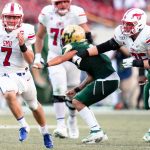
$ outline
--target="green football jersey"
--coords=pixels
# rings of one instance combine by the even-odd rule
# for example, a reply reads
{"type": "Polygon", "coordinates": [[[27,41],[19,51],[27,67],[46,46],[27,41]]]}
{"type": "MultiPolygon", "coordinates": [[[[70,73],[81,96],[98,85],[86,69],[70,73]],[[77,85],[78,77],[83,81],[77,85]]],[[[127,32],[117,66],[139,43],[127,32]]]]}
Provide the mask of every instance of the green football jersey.
{"type": "MultiPolygon", "coordinates": [[[[112,66],[111,60],[104,54],[100,54],[96,56],[90,56],[83,58],[82,59],[79,65],[75,63],[79,69],[85,71],[91,75],[94,79],[103,79],[107,77],[113,73],[114,72],[115,72],[114,68],[112,66]]],[[[88,43],[86,42],[88,41],[84,41],[82,42],[77,42],[71,43],[65,46],[62,51],[62,54],[66,53],[68,51],[75,50],[79,52],[77,54],[88,49],[89,47],[94,46],[88,43]]]]}

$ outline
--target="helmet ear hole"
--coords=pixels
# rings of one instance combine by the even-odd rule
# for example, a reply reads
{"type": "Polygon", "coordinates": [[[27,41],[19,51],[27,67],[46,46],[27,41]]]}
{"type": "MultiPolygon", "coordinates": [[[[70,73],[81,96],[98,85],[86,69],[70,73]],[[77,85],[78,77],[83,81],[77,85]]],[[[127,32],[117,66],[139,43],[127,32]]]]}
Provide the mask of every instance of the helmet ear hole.
{"type": "Polygon", "coordinates": [[[85,38],[85,32],[83,28],[77,25],[68,25],[64,30],[62,34],[62,37],[64,44],[65,45],[69,43],[76,42],[80,42],[84,40],[85,38]]]}

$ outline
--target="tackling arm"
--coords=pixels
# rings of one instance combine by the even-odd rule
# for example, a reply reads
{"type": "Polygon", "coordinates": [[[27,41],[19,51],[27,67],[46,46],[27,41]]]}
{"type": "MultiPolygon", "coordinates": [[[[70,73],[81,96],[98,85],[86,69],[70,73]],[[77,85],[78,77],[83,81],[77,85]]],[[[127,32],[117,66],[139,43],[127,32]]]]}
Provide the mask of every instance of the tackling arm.
{"type": "Polygon", "coordinates": [[[62,63],[71,59],[72,59],[72,57],[78,52],[75,50],[71,50],[73,51],[70,51],[64,54],[65,55],[58,56],[52,59],[47,62],[46,67],[54,66],[62,63]]]}
{"type": "Polygon", "coordinates": [[[100,54],[111,50],[116,50],[120,48],[121,47],[113,38],[105,42],[98,45],[92,47],[88,49],[86,50],[88,51],[85,51],[79,55],[78,56],[82,58],[88,56],[92,56],[100,54]]]}

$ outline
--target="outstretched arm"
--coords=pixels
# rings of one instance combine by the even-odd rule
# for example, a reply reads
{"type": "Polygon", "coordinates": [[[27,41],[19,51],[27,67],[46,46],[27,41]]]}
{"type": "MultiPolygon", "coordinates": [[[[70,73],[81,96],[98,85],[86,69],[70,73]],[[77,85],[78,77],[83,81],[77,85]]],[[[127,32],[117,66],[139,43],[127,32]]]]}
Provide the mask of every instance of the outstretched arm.
{"type": "Polygon", "coordinates": [[[65,55],[58,56],[52,59],[47,62],[47,67],[48,67],[60,64],[71,59],[77,52],[76,50],[71,50],[73,51],[70,51],[64,54],[65,55]]]}
{"type": "Polygon", "coordinates": [[[80,55],[77,54],[78,56],[82,58],[88,56],[92,56],[100,54],[111,50],[116,50],[120,48],[121,47],[113,38],[105,42],[100,44],[87,49],[87,51],[83,51],[83,53],[80,53],[80,55]]]}

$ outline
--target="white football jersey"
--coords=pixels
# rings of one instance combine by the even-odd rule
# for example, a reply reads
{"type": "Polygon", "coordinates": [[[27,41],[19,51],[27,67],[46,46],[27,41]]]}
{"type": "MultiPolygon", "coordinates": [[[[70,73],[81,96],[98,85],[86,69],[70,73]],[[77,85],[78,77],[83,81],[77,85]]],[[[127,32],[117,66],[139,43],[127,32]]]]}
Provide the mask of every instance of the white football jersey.
{"type": "Polygon", "coordinates": [[[65,26],[72,24],[76,24],[79,25],[87,22],[87,18],[85,13],[83,9],[82,8],[77,6],[71,5],[70,8],[69,12],[64,16],[61,16],[55,12],[54,7],[53,5],[49,5],[45,7],[44,7],[41,12],[38,19],[39,19],[39,22],[43,24],[46,27],[48,35],[48,44],[49,50],[53,53],[58,54],[56,55],[60,55],[62,54],[61,41],[61,35],[65,26]]]}
{"type": "Polygon", "coordinates": [[[23,56],[21,50],[20,52],[19,42],[17,38],[17,34],[20,32],[23,34],[25,41],[26,46],[30,49],[32,50],[32,46],[31,46],[35,41],[35,35],[34,26],[30,25],[31,24],[22,23],[22,26],[19,28],[9,33],[6,32],[2,24],[2,21],[0,21],[0,69],[0,73],[6,73],[17,72],[20,70],[24,70],[27,66],[28,68],[28,64],[25,60],[23,56]]]}
{"type": "Polygon", "coordinates": [[[135,57],[135,59],[142,59],[142,60],[150,58],[150,56],[147,55],[147,51],[150,50],[150,26],[146,25],[143,30],[139,33],[138,37],[133,41],[131,37],[124,35],[121,30],[121,25],[119,25],[115,30],[114,38],[119,45],[124,46],[128,48],[131,54],[131,55],[135,57]]]}

